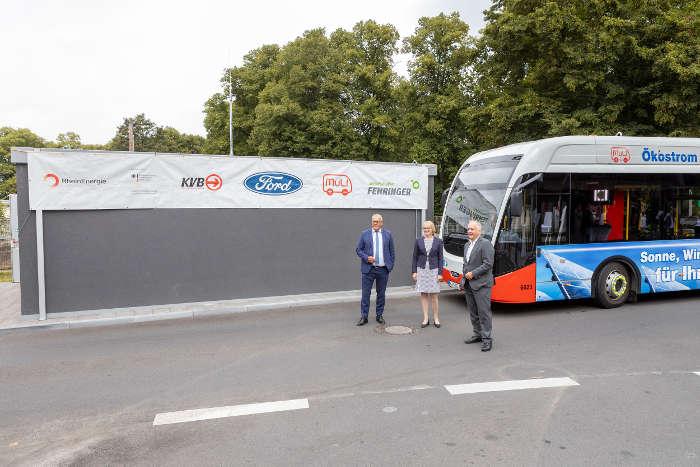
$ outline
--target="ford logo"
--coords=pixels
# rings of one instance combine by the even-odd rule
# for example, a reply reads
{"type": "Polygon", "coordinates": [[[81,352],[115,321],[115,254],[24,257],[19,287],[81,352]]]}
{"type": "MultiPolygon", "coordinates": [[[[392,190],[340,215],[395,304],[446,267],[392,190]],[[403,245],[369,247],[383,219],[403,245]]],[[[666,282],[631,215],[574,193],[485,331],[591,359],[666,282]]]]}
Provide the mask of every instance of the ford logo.
{"type": "Polygon", "coordinates": [[[281,172],[261,172],[248,176],[244,181],[244,186],[251,191],[259,194],[276,196],[294,193],[302,188],[303,182],[297,177],[293,175],[281,172]]]}

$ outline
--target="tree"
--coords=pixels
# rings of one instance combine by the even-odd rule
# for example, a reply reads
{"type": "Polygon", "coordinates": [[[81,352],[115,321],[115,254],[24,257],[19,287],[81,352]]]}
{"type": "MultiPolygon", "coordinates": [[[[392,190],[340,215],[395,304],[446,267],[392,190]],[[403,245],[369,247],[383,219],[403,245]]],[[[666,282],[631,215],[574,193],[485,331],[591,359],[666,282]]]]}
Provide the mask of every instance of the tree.
{"type": "Polygon", "coordinates": [[[258,96],[258,103],[255,109],[255,121],[249,141],[259,155],[271,155],[297,157],[338,158],[341,153],[346,158],[354,152],[355,138],[340,101],[340,93],[344,87],[337,71],[341,69],[340,52],[332,46],[323,29],[316,29],[307,32],[281,49],[271,69],[272,76],[258,96]]]}
{"type": "Polygon", "coordinates": [[[73,132],[68,132],[66,133],[61,133],[57,136],[56,145],[61,148],[68,149],[79,149],[82,147],[81,140],[79,135],[73,132]]]}
{"type": "Polygon", "coordinates": [[[449,183],[464,159],[473,149],[469,142],[464,113],[473,103],[469,95],[472,79],[470,72],[475,54],[473,41],[469,34],[469,26],[460,19],[458,12],[447,15],[443,14],[433,17],[422,17],[414,34],[404,40],[403,51],[414,55],[409,64],[409,81],[401,83],[396,90],[402,109],[404,138],[407,142],[410,159],[423,163],[437,163],[438,171],[435,189],[438,193],[449,187],[449,183]]]}
{"type": "Polygon", "coordinates": [[[111,150],[119,150],[124,151],[128,150],[128,132],[129,122],[133,122],[134,147],[135,151],[146,152],[202,153],[205,140],[201,136],[181,133],[173,127],[159,127],[142,113],[132,118],[125,118],[122,124],[118,127],[115,135],[107,146],[111,150]]]}
{"type": "Polygon", "coordinates": [[[364,159],[389,161],[398,159],[397,146],[398,132],[396,128],[397,110],[393,88],[398,79],[393,69],[392,57],[397,51],[398,32],[395,27],[389,24],[382,25],[372,21],[358,22],[350,33],[339,28],[330,38],[333,48],[340,51],[340,78],[338,82],[342,87],[338,91],[345,114],[359,140],[357,145],[360,152],[355,157],[364,159]]]}
{"type": "Polygon", "coordinates": [[[472,139],[478,146],[487,147],[551,136],[574,134],[614,134],[618,131],[633,135],[700,135],[700,14],[700,3],[696,0],[661,0],[653,2],[594,0],[590,1],[498,0],[486,14],[487,22],[478,44],[478,83],[475,88],[476,104],[468,116],[472,139]]]}
{"type": "Polygon", "coordinates": [[[0,199],[7,199],[11,193],[16,193],[15,168],[10,159],[10,147],[43,147],[47,146],[47,142],[37,135],[27,129],[16,129],[8,127],[2,127],[0,130],[0,199]]]}
{"type": "Polygon", "coordinates": [[[155,134],[153,145],[154,151],[160,152],[181,153],[187,154],[194,153],[202,153],[205,140],[202,136],[181,133],[173,127],[158,127],[155,134]]]}
{"type": "Polygon", "coordinates": [[[155,151],[154,146],[154,142],[157,131],[157,125],[149,119],[147,119],[143,113],[141,113],[132,118],[124,118],[123,123],[118,127],[115,135],[108,144],[109,150],[122,151],[127,151],[129,148],[129,124],[132,123],[133,128],[134,146],[135,150],[146,152],[155,151]]]}

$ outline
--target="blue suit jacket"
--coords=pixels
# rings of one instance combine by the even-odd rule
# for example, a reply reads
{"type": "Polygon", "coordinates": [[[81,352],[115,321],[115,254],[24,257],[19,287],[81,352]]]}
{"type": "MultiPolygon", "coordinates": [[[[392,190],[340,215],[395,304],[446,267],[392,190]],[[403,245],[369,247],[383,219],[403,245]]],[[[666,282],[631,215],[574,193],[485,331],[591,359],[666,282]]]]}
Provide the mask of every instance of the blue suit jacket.
{"type": "MultiPolygon", "coordinates": [[[[356,252],[361,261],[361,270],[363,274],[370,272],[372,265],[367,262],[368,256],[373,256],[373,251],[372,228],[363,231],[361,234],[356,247],[356,252]]],[[[382,229],[383,259],[386,266],[389,272],[394,268],[395,250],[392,234],[388,229],[382,229]]]]}

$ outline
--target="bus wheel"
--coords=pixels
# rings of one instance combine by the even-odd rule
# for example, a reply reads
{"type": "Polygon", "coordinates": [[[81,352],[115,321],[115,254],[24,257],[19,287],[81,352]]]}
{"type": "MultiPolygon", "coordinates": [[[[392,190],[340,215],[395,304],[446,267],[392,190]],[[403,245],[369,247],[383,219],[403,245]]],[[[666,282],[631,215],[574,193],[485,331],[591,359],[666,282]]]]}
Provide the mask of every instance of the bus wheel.
{"type": "Polygon", "coordinates": [[[612,262],[605,265],[598,274],[596,282],[596,299],[599,305],[604,308],[611,308],[620,306],[626,301],[629,295],[631,283],[629,272],[625,266],[617,262],[612,262]]]}

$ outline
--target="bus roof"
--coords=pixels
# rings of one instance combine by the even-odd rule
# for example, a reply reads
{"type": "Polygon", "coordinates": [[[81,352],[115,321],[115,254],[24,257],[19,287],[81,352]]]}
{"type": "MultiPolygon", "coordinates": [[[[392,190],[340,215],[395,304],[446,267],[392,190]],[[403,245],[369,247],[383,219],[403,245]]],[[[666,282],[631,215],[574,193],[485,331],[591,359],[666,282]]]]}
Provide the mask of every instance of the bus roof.
{"type": "Polygon", "coordinates": [[[618,172],[635,173],[668,173],[687,172],[700,173],[700,138],[646,137],[604,136],[566,136],[519,143],[477,153],[468,158],[465,163],[472,163],[509,155],[520,156],[520,162],[511,180],[517,180],[522,174],[543,172],[612,173],[618,172]]]}

